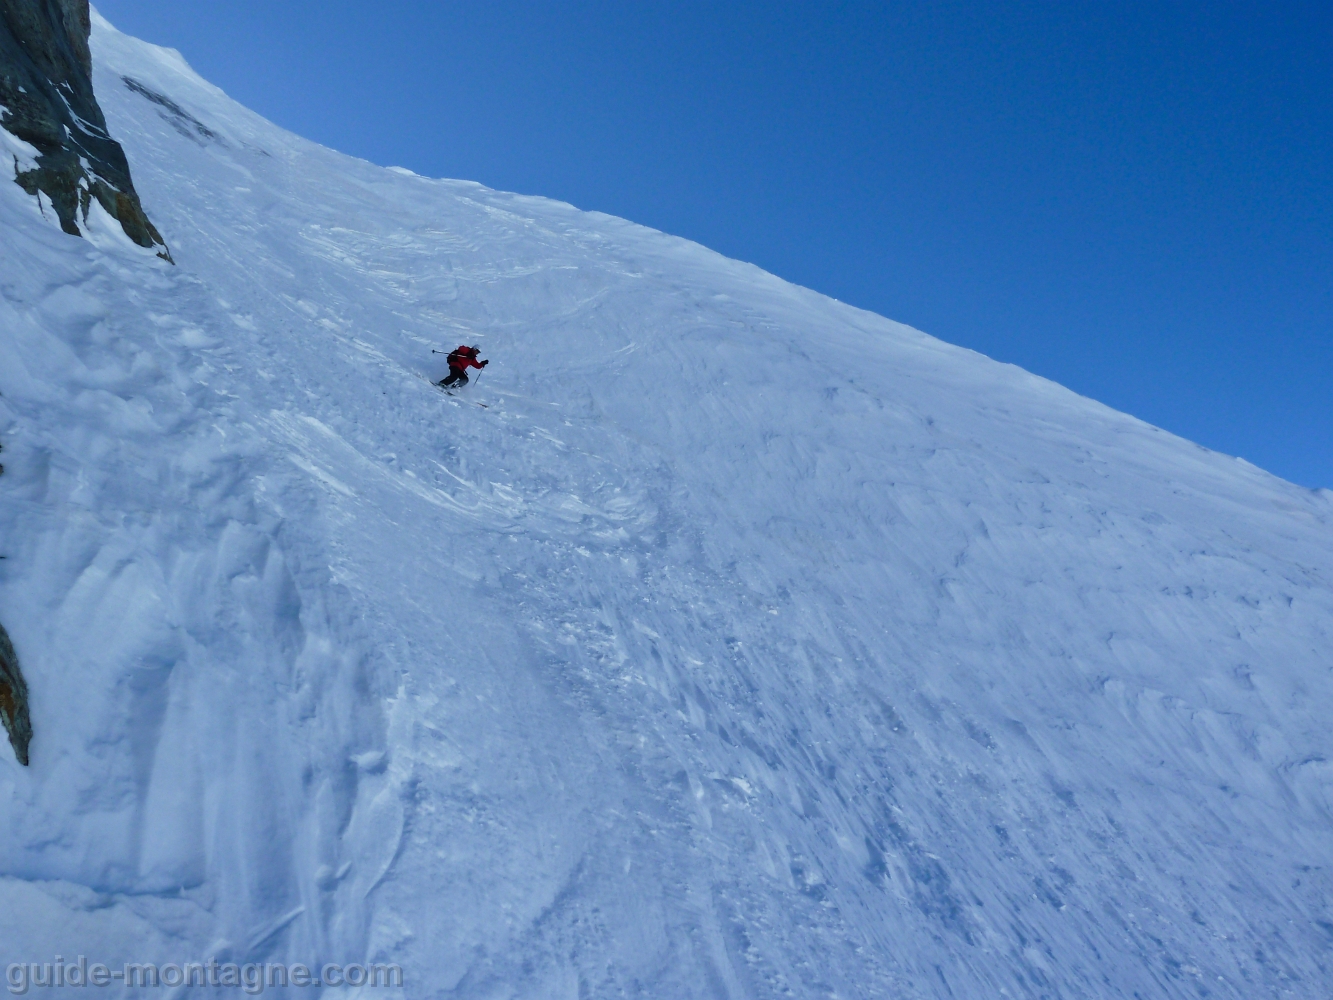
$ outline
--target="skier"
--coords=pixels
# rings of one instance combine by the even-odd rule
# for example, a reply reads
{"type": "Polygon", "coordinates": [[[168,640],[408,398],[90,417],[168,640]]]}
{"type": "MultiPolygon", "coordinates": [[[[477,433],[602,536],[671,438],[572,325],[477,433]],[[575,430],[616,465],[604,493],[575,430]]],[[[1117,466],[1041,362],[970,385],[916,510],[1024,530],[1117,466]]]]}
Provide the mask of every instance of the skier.
{"type": "Polygon", "coordinates": [[[468,384],[469,380],[465,370],[470,366],[480,370],[488,364],[488,360],[477,361],[478,347],[474,346],[461,345],[451,352],[446,359],[450,369],[450,375],[436,384],[445,389],[454,388],[460,388],[468,384]]]}

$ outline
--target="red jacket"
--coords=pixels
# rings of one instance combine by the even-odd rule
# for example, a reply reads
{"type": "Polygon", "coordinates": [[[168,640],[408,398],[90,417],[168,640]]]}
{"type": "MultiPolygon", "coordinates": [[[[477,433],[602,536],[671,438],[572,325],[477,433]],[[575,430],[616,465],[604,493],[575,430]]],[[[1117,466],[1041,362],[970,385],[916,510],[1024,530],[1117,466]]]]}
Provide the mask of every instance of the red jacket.
{"type": "Polygon", "coordinates": [[[461,372],[470,367],[481,369],[486,362],[477,360],[477,349],[466,345],[461,345],[447,356],[447,362],[450,368],[461,372]]]}

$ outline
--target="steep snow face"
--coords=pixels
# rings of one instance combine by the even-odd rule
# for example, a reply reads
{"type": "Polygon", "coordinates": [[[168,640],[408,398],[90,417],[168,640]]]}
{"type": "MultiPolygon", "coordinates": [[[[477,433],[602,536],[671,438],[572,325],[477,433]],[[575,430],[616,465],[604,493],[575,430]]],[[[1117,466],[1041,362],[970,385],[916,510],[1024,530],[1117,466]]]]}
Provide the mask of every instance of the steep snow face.
{"type": "Polygon", "coordinates": [[[179,268],[135,247],[110,223],[76,241],[14,184],[0,184],[0,441],[0,612],[28,677],[35,735],[28,769],[0,750],[0,934],[6,964],[85,954],[90,961],[394,962],[411,997],[1326,997],[1332,944],[1333,503],[1030,376],[659,233],[561,204],[377,168],[294,138],[233,103],[168,53],[96,22],[97,93],[179,268]],[[457,343],[480,343],[493,364],[458,398],[427,384],[457,343]]]}

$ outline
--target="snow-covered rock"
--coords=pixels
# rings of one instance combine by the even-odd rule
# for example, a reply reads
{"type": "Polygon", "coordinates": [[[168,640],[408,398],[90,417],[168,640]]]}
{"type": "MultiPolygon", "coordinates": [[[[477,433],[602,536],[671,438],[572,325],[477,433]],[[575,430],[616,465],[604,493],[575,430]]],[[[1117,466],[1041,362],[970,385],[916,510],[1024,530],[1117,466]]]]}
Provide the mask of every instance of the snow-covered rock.
{"type": "Polygon", "coordinates": [[[103,220],[84,242],[64,234],[17,185],[0,183],[0,555],[0,611],[28,676],[34,733],[29,769],[0,757],[0,935],[7,962],[95,961],[384,962],[402,966],[408,997],[661,998],[1326,997],[1333,946],[1333,502],[1033,377],[660,233],[567,205],[378,168],[293,137],[234,103],[170,52],[124,37],[99,19],[92,34],[97,94],[179,266],[172,268],[103,220]],[[452,398],[427,383],[457,343],[480,343],[492,363],[474,386],[452,398]]]}

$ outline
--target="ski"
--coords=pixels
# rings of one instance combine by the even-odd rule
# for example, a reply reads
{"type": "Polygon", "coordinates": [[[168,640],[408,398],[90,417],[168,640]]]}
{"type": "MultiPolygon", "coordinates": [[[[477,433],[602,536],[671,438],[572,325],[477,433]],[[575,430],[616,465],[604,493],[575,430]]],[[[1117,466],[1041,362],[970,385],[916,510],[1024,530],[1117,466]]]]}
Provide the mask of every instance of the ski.
{"type": "MultiPolygon", "coordinates": [[[[488,404],[481,403],[477,401],[464,399],[460,402],[466,402],[482,408],[489,408],[488,404]]],[[[436,384],[445,394],[451,397],[457,397],[457,393],[451,391],[443,387],[436,384]]]]}
{"type": "MultiPolygon", "coordinates": [[[[417,375],[421,379],[452,398],[458,398],[458,393],[450,390],[439,383],[432,381],[423,375],[417,375]]],[[[489,408],[489,405],[484,403],[467,399],[459,399],[460,402],[465,402],[481,408],[489,408]]]]}

